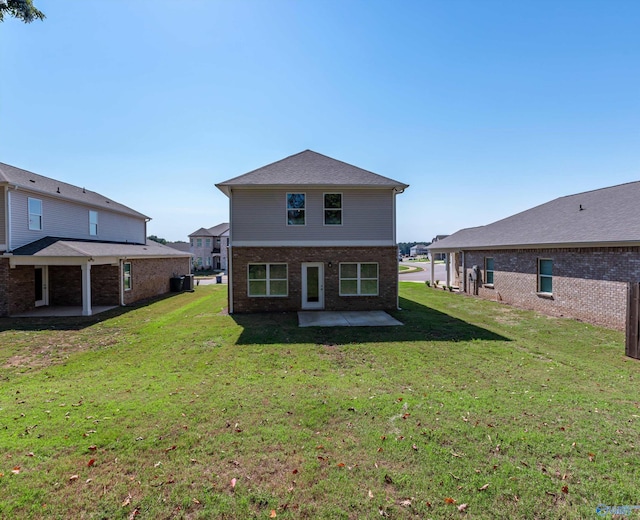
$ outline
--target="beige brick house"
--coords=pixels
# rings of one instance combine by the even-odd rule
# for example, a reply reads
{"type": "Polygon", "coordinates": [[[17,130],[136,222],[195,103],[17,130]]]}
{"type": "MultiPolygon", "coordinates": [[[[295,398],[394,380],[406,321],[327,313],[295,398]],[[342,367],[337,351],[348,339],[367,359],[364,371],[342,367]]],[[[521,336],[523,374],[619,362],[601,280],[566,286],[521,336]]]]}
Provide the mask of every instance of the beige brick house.
{"type": "Polygon", "coordinates": [[[307,150],[216,185],[230,200],[229,283],[229,310],[233,313],[265,311],[396,309],[398,301],[397,249],[395,213],[396,196],[409,186],[399,182],[314,152],[307,150]]]}
{"type": "Polygon", "coordinates": [[[640,282],[640,218],[637,210],[640,197],[640,181],[559,198],[488,225],[461,230],[431,245],[429,249],[432,254],[446,253],[450,262],[447,284],[458,285],[463,292],[556,316],[565,316],[617,329],[625,329],[629,284],[640,282]]]}

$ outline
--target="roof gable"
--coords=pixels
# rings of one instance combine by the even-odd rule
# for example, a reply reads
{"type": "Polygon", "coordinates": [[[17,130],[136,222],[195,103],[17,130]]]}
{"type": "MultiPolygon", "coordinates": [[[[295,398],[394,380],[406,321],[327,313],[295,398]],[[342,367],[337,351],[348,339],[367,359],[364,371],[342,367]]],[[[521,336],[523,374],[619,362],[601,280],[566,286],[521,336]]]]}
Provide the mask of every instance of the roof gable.
{"type": "Polygon", "coordinates": [[[318,153],[310,150],[306,150],[226,181],[215,185],[228,196],[232,187],[320,186],[366,187],[375,188],[394,188],[400,190],[406,189],[408,185],[318,153]]]}
{"type": "Polygon", "coordinates": [[[431,250],[471,249],[490,248],[582,245],[599,244],[640,243],[640,217],[637,209],[640,198],[640,181],[624,184],[562,197],[490,224],[478,227],[463,229],[433,244],[431,250]]]}
{"type": "Polygon", "coordinates": [[[31,191],[59,199],[64,199],[94,207],[107,209],[116,212],[123,213],[140,218],[148,219],[148,217],[122,204],[116,202],[98,193],[12,166],[0,162],[0,184],[5,183],[11,186],[16,186],[31,191]]]}

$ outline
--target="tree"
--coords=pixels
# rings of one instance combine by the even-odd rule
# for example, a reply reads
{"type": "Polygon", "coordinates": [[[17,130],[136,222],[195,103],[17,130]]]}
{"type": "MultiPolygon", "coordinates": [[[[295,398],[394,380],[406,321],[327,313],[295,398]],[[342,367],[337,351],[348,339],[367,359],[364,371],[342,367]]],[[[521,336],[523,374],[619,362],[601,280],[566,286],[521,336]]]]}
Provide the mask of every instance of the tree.
{"type": "Polygon", "coordinates": [[[167,243],[166,239],[157,237],[156,235],[152,235],[147,237],[150,240],[157,242],[161,244],[166,245],[167,243]]]}
{"type": "Polygon", "coordinates": [[[21,20],[26,23],[30,23],[36,19],[43,20],[45,17],[44,13],[38,10],[33,4],[33,0],[0,0],[0,22],[4,21],[4,15],[12,16],[21,20]]]}

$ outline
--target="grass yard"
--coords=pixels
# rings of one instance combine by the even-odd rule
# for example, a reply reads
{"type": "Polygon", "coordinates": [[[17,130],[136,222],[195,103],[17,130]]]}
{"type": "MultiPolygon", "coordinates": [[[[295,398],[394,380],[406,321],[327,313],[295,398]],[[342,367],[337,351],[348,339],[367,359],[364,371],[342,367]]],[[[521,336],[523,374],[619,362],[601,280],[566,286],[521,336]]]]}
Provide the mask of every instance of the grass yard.
{"type": "Polygon", "coordinates": [[[104,317],[41,321],[0,319],[0,518],[117,519],[306,518],[310,519],[415,518],[595,518],[597,505],[639,505],[640,363],[624,357],[623,334],[573,321],[551,318],[410,283],[401,283],[401,311],[394,313],[405,327],[300,329],[294,314],[226,316],[226,286],[212,285],[104,317]]]}

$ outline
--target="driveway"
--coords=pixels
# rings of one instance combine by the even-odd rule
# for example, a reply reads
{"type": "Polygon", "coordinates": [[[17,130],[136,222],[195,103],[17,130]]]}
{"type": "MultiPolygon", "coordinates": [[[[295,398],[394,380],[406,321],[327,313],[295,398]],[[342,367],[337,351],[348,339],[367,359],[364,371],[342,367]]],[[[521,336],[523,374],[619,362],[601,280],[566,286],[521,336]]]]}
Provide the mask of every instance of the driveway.
{"type": "MultiPolygon", "coordinates": [[[[427,280],[431,281],[431,266],[430,262],[407,261],[405,262],[400,262],[400,266],[413,267],[418,267],[422,269],[422,271],[406,273],[402,271],[399,274],[399,281],[406,281],[421,282],[423,283],[427,280]]],[[[446,264],[437,262],[434,267],[434,276],[436,280],[446,281],[446,264]]]]}

